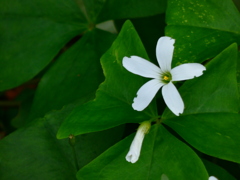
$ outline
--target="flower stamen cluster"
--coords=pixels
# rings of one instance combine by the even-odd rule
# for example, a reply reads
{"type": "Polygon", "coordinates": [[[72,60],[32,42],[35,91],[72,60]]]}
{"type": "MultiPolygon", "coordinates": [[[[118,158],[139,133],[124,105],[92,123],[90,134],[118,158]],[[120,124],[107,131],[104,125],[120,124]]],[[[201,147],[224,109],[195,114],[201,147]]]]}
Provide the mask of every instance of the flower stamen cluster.
{"type": "Polygon", "coordinates": [[[166,72],[162,74],[161,73],[160,81],[165,84],[168,84],[172,79],[171,73],[167,72],[166,72]]]}

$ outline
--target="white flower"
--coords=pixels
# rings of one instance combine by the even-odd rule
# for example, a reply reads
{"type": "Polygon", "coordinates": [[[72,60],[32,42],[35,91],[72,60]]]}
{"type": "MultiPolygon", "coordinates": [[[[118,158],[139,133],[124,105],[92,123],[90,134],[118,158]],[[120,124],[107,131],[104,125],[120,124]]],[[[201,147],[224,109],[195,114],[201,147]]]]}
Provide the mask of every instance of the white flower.
{"type": "Polygon", "coordinates": [[[135,163],[138,159],[140,155],[142,144],[144,138],[146,133],[148,133],[149,130],[151,126],[151,123],[148,121],[144,121],[146,122],[141,123],[139,127],[138,128],[137,132],[131,144],[130,149],[127,155],[126,154],[126,159],[128,162],[135,163]]]}
{"type": "Polygon", "coordinates": [[[165,36],[160,38],[157,43],[156,50],[156,55],[160,68],[154,64],[149,61],[137,56],[125,57],[123,59],[123,66],[129,71],[135,74],[145,77],[153,79],[144,84],[137,92],[137,97],[132,101],[134,101],[132,105],[133,109],[140,111],[144,110],[150,103],[160,88],[163,87],[162,90],[163,99],[170,110],[176,115],[183,113],[184,108],[184,104],[182,99],[178,91],[172,82],[175,81],[180,81],[190,79],[201,76],[206,68],[202,65],[198,63],[190,63],[182,64],[178,66],[171,69],[171,64],[173,55],[174,47],[175,40],[169,37],[165,36]]]}
{"type": "Polygon", "coordinates": [[[218,180],[216,177],[212,176],[210,176],[208,180],[218,180]]]}

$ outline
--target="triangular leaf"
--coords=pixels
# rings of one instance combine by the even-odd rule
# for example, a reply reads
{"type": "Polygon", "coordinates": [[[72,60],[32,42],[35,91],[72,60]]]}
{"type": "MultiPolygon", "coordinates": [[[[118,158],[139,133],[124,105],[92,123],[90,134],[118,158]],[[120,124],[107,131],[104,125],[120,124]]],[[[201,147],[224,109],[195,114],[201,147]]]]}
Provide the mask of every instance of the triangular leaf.
{"type": "Polygon", "coordinates": [[[53,0],[35,0],[34,3],[30,0],[21,1],[9,0],[2,0],[0,8],[0,20],[1,24],[0,37],[1,40],[0,45],[0,52],[1,56],[0,61],[0,65],[1,69],[0,74],[0,91],[6,90],[19,85],[34,77],[37,74],[53,59],[64,45],[68,42],[75,36],[81,33],[87,29],[87,22],[80,10],[73,1],[69,1],[61,0],[57,1],[53,0]]]}
{"type": "MultiPolygon", "coordinates": [[[[237,70],[237,60],[238,56],[237,51],[237,44],[232,44],[217,56],[209,62],[206,66],[206,71],[204,71],[203,75],[199,77],[192,80],[188,80],[179,90],[182,97],[184,101],[185,107],[183,115],[191,114],[204,113],[215,113],[219,112],[236,113],[239,111],[238,89],[236,76],[237,70]]],[[[170,110],[166,109],[163,115],[163,118],[175,117],[170,110]]]]}
{"type": "Polygon", "coordinates": [[[132,103],[138,89],[146,80],[146,79],[128,72],[122,65],[122,60],[124,56],[137,55],[147,59],[147,55],[143,46],[135,30],[130,21],[127,21],[123,26],[122,30],[110,49],[102,56],[101,61],[106,79],[100,86],[98,90],[97,89],[96,99],[90,102],[76,108],[64,122],[58,132],[58,138],[65,138],[70,134],[74,134],[76,135],[89,132],[98,131],[126,123],[135,122],[139,122],[156,117],[156,105],[153,103],[145,110],[141,112],[135,111],[131,106],[132,103]]]}
{"type": "Polygon", "coordinates": [[[218,178],[218,179],[227,180],[238,180],[231,175],[231,174],[221,167],[209,161],[202,159],[203,162],[210,176],[214,176],[218,178]]]}
{"type": "Polygon", "coordinates": [[[51,68],[42,78],[38,86],[31,112],[30,113],[30,119],[41,117],[50,110],[62,108],[63,105],[73,102],[90,94],[94,94],[99,85],[104,79],[101,66],[99,60],[102,54],[109,48],[115,37],[115,35],[95,29],[86,33],[83,37],[64,53],[54,64],[51,68]]]}
{"type": "Polygon", "coordinates": [[[239,108],[238,89],[236,77],[237,48],[236,44],[232,44],[215,58],[206,65],[207,69],[203,76],[187,81],[180,89],[180,93],[186,105],[186,109],[182,115],[176,118],[168,109],[163,113],[163,122],[172,128],[189,143],[200,151],[207,154],[224,159],[236,162],[240,162],[240,157],[239,153],[240,145],[240,134],[239,136],[240,123],[239,119],[240,115],[238,114],[239,108]]]}
{"type": "Polygon", "coordinates": [[[219,53],[226,47],[235,42],[240,43],[240,17],[239,12],[231,0],[197,0],[193,1],[185,0],[168,0],[168,8],[166,14],[166,20],[168,25],[166,28],[166,35],[167,35],[176,39],[175,58],[173,61],[173,65],[186,62],[203,62],[204,60],[215,56],[219,53]]]}
{"type": "MultiPolygon", "coordinates": [[[[56,139],[56,132],[64,118],[69,114],[74,107],[72,104],[59,111],[56,111],[46,115],[44,119],[39,119],[16,131],[0,141],[0,180],[26,180],[37,179],[41,180],[45,179],[74,180],[77,170],[74,161],[72,149],[68,142],[68,139],[60,140],[56,139]]],[[[75,147],[79,166],[81,168],[108,148],[118,141],[122,137],[123,127],[118,127],[104,131],[87,134],[76,137],[76,143],[75,147]],[[102,145],[98,145],[100,141],[102,145]]]]}
{"type": "Polygon", "coordinates": [[[131,180],[146,179],[153,180],[157,179],[164,180],[160,178],[166,177],[170,180],[173,179],[184,180],[188,179],[201,180],[207,180],[208,175],[200,158],[196,155],[194,151],[167,131],[162,125],[154,125],[150,130],[149,134],[147,134],[144,140],[141,152],[141,155],[139,159],[136,163],[132,164],[126,161],[125,158],[130,145],[133,138],[133,134],[115,145],[106,151],[101,155],[90,163],[84,167],[78,172],[77,177],[79,180],[88,179],[97,179],[102,180],[106,179],[127,180],[131,180]]]}
{"type": "Polygon", "coordinates": [[[112,19],[134,18],[139,17],[150,16],[158,14],[165,12],[167,1],[165,0],[160,0],[162,1],[156,0],[151,0],[150,4],[148,0],[140,0],[142,1],[134,0],[120,0],[122,1],[116,0],[112,0],[110,1],[106,1],[98,17],[97,22],[100,22],[112,19]]]}

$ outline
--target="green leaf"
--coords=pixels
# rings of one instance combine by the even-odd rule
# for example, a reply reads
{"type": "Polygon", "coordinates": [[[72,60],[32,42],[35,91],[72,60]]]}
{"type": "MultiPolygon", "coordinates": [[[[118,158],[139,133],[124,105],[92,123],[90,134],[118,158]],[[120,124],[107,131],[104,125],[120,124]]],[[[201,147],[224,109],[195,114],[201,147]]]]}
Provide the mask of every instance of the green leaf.
{"type": "Polygon", "coordinates": [[[168,25],[166,28],[166,35],[176,39],[176,47],[174,51],[174,55],[173,66],[177,64],[188,62],[203,62],[204,60],[215,56],[219,53],[226,47],[235,42],[240,43],[240,17],[239,13],[237,9],[231,0],[197,0],[193,2],[188,0],[168,0],[168,8],[166,14],[166,20],[168,25]]]}
{"type": "Polygon", "coordinates": [[[18,113],[11,121],[12,126],[16,128],[19,128],[23,126],[29,122],[28,119],[30,110],[31,110],[32,103],[35,91],[36,90],[29,89],[27,89],[22,92],[21,92],[20,96],[18,96],[16,100],[21,103],[20,104],[20,105],[18,113]]]}
{"type": "Polygon", "coordinates": [[[205,113],[201,114],[189,115],[180,116],[179,118],[175,118],[167,119],[164,123],[172,128],[183,138],[190,144],[197,149],[202,152],[209,155],[223,159],[228,160],[235,162],[240,162],[239,147],[240,149],[240,137],[239,132],[240,124],[239,120],[240,116],[239,114],[227,113],[205,113]]]}
{"type": "Polygon", "coordinates": [[[214,176],[218,178],[218,179],[227,180],[238,180],[235,178],[224,169],[217,165],[209,161],[202,159],[203,162],[210,176],[214,176]]]}
{"type": "Polygon", "coordinates": [[[132,164],[126,161],[125,158],[131,143],[133,139],[133,135],[131,135],[115,145],[106,151],[97,158],[90,163],[84,167],[77,173],[77,177],[79,180],[86,179],[95,179],[104,180],[111,179],[122,180],[120,179],[129,180],[135,180],[144,179],[155,180],[158,176],[158,179],[163,179],[164,176],[169,178],[169,180],[173,179],[184,180],[188,179],[201,180],[207,180],[208,176],[207,172],[202,162],[192,149],[176,138],[171,134],[161,125],[154,125],[146,136],[143,143],[140,158],[136,163],[132,164]]]}
{"type": "Polygon", "coordinates": [[[101,66],[99,60],[102,54],[109,48],[115,37],[115,35],[96,29],[88,32],[77,42],[69,49],[64,53],[60,57],[46,74],[42,78],[38,86],[37,92],[35,96],[33,106],[30,115],[30,119],[33,119],[37,117],[41,117],[50,110],[63,108],[61,107],[65,105],[95,93],[99,85],[104,79],[101,66]]]}
{"type": "Polygon", "coordinates": [[[122,60],[124,56],[138,55],[139,56],[148,59],[144,48],[135,30],[130,21],[127,21],[123,26],[122,30],[110,49],[102,56],[101,61],[106,79],[100,86],[96,94],[96,99],[74,109],[70,115],[61,126],[57,135],[58,138],[66,138],[70,133],[75,135],[107,129],[121,124],[133,122],[138,123],[152,118],[157,116],[156,111],[156,106],[153,102],[145,111],[140,112],[133,110],[131,105],[138,89],[142,86],[146,79],[128,72],[122,65],[122,60]]]}
{"type": "MultiPolygon", "coordinates": [[[[194,79],[186,81],[183,86],[179,90],[184,102],[185,107],[183,115],[202,113],[215,113],[219,112],[236,113],[239,111],[238,89],[236,76],[237,72],[237,61],[238,55],[237,48],[237,44],[234,43],[209,62],[206,66],[206,71],[203,72],[203,75],[194,79]]],[[[164,119],[176,116],[169,110],[167,108],[163,115],[164,119]]]]}
{"type": "Polygon", "coordinates": [[[107,1],[91,0],[76,0],[77,3],[80,8],[84,14],[89,23],[93,25],[96,23],[96,20],[99,14],[102,9],[102,8],[106,2],[107,1]]]}
{"type": "MultiPolygon", "coordinates": [[[[165,14],[159,14],[157,15],[148,17],[136,18],[132,18],[130,19],[139,35],[144,45],[148,55],[151,60],[156,64],[158,63],[156,59],[156,48],[157,40],[162,36],[164,36],[164,30],[166,25],[165,20],[165,14]]],[[[126,19],[119,19],[121,20],[116,20],[114,21],[117,29],[121,29],[122,26],[126,19]]]]}
{"type": "Polygon", "coordinates": [[[6,90],[19,85],[34,77],[37,74],[52,60],[66,43],[74,37],[87,29],[87,22],[74,2],[69,0],[61,0],[57,1],[53,0],[35,0],[34,3],[30,0],[21,1],[17,0],[2,0],[0,8],[0,21],[1,25],[0,36],[1,41],[0,46],[0,52],[1,56],[0,61],[0,65],[1,69],[0,74],[0,91],[6,90]]]}
{"type": "Polygon", "coordinates": [[[236,0],[233,0],[234,3],[238,10],[240,11],[240,1],[236,0]]]}
{"type": "Polygon", "coordinates": [[[134,0],[120,0],[122,1],[116,0],[112,0],[110,1],[106,1],[106,2],[102,8],[97,20],[97,22],[100,22],[113,19],[117,19],[132,18],[150,16],[158,14],[165,12],[167,1],[165,0],[152,0],[150,4],[148,0],[140,0],[142,1],[134,0]]]}
{"type": "Polygon", "coordinates": [[[240,51],[238,54],[237,67],[237,77],[238,87],[239,97],[240,95],[240,51]]]}
{"type": "MultiPolygon", "coordinates": [[[[69,105],[60,111],[56,111],[45,116],[45,118],[37,120],[25,127],[20,129],[1,140],[0,145],[0,180],[30,180],[34,179],[38,180],[47,179],[57,179],[61,180],[72,179],[76,179],[76,174],[77,170],[75,166],[71,147],[68,142],[68,139],[60,140],[56,139],[56,132],[64,118],[69,114],[74,107],[73,105],[69,105]]],[[[76,143],[75,147],[79,166],[81,168],[119,140],[122,137],[123,127],[116,127],[116,128],[104,131],[82,135],[76,137],[76,143]]]]}
{"type": "Polygon", "coordinates": [[[143,17],[150,16],[158,14],[165,12],[166,8],[167,2],[166,0],[152,0],[150,4],[149,1],[145,0],[138,1],[136,0],[120,0],[122,1],[114,0],[109,1],[89,0],[77,0],[77,2],[82,11],[83,12],[90,23],[94,24],[110,20],[129,18],[143,17]]]}
{"type": "Polygon", "coordinates": [[[239,133],[240,123],[239,119],[240,115],[238,114],[239,108],[238,89],[236,77],[237,56],[238,54],[236,44],[232,44],[215,58],[208,63],[206,67],[206,70],[202,76],[192,80],[187,81],[180,89],[180,93],[184,101],[186,108],[181,116],[176,117],[167,109],[163,115],[163,122],[173,129],[190,144],[201,152],[220,158],[236,162],[240,162],[239,147],[240,149],[240,135],[239,133]]]}

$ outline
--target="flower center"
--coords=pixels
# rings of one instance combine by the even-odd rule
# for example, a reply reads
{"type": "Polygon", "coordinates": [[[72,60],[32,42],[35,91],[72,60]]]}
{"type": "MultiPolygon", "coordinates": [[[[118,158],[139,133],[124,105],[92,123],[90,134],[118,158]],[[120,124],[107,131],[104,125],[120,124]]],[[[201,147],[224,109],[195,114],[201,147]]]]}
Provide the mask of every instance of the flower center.
{"type": "Polygon", "coordinates": [[[161,76],[161,79],[163,83],[167,84],[168,83],[172,80],[172,77],[170,72],[165,72],[167,73],[163,73],[161,76]]]}
{"type": "Polygon", "coordinates": [[[168,76],[164,76],[163,79],[167,81],[170,79],[168,76]]]}

